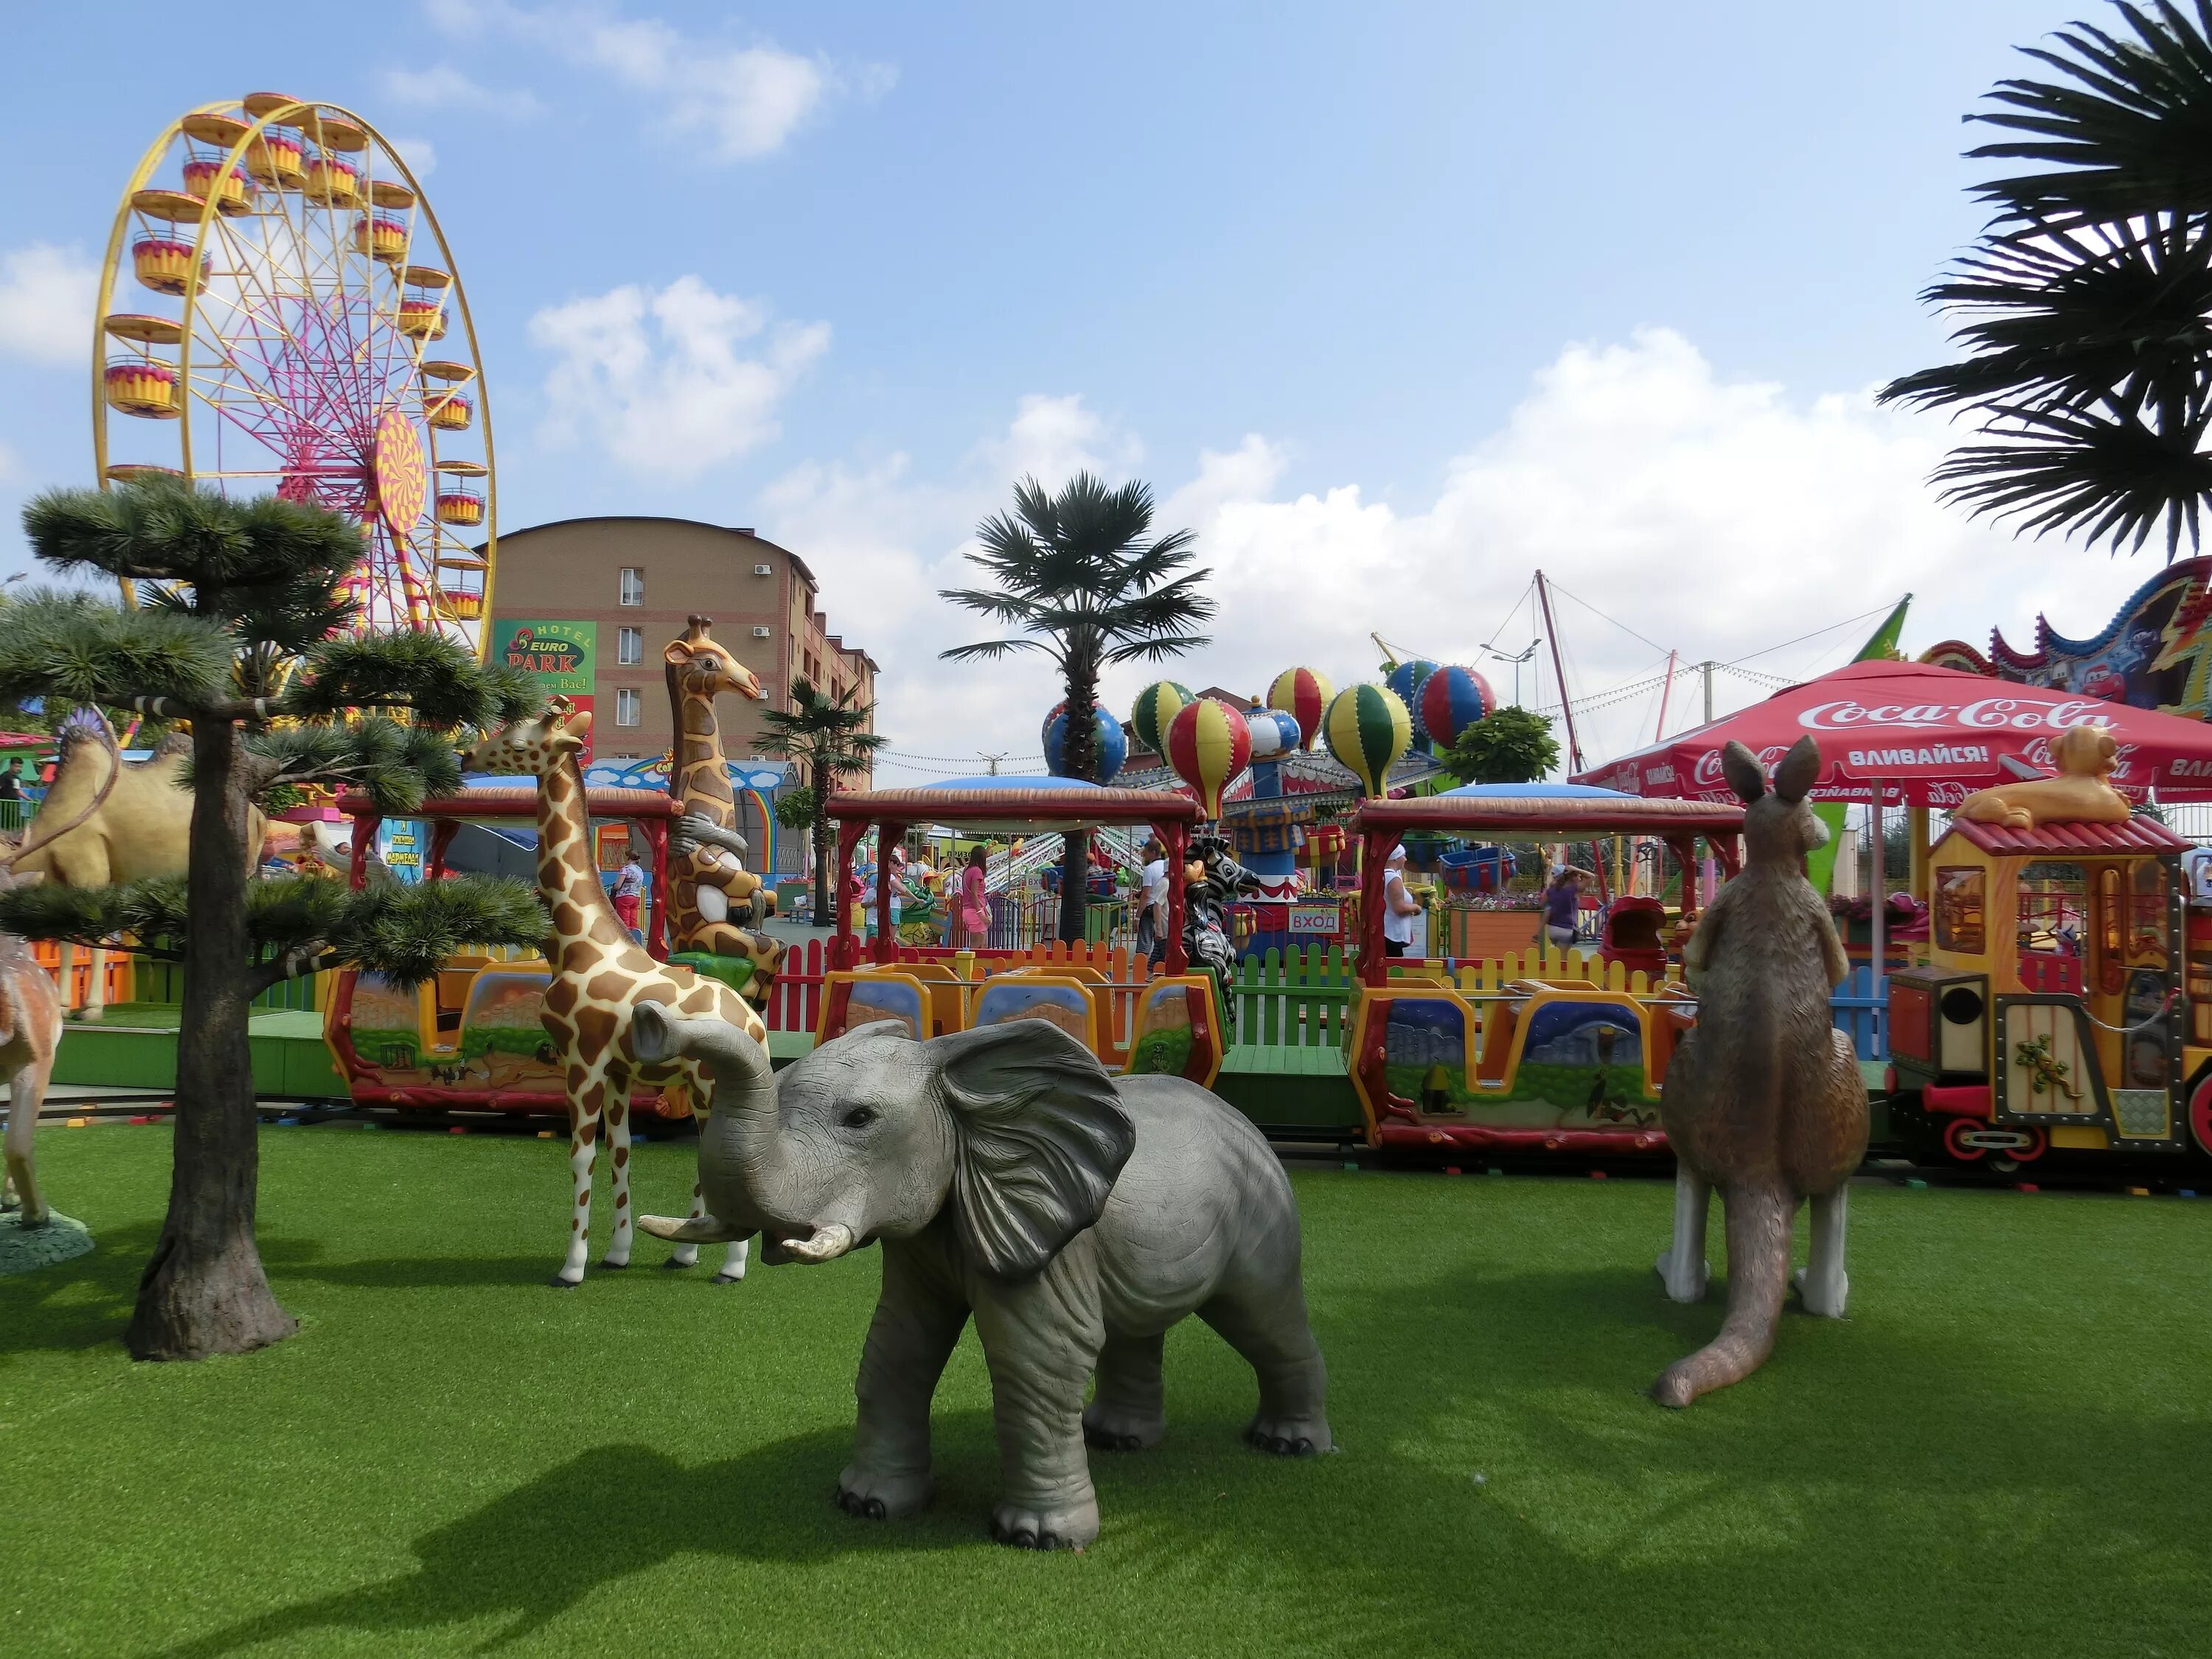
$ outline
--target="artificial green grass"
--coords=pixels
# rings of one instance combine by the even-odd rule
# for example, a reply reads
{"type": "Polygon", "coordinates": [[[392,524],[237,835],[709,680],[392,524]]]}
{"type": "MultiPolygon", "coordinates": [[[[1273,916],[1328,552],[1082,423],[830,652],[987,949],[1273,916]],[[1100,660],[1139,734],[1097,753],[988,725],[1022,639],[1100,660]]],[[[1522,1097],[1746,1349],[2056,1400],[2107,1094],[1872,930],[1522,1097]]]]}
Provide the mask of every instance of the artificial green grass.
{"type": "MultiPolygon", "coordinates": [[[[878,1277],[872,1252],[823,1268],[756,1268],[738,1287],[654,1270],[666,1247],[641,1239],[636,1268],[550,1291],[567,1212],[563,1143],[333,1127],[264,1132],[261,1236],[273,1283],[302,1331],[262,1354],[191,1365],[133,1366],[117,1342],[166,1192],[168,1133],[153,1127],[44,1133],[41,1184],[100,1237],[96,1254],[0,1286],[0,1649],[21,1653],[459,1652],[1182,1654],[1461,1651],[1495,1655],[2184,1654],[2211,1646],[2212,1202],[1865,1187],[1853,1194],[1853,1318],[1840,1325],[1792,1315],[1765,1370],[1677,1415],[1638,1391],[1717,1327],[1720,1307],[1665,1304],[1651,1272],[1671,1203],[1661,1182],[1301,1173],[1310,1291],[1342,1453],[1300,1463],[1246,1450],[1250,1373],[1195,1321],[1169,1340],[1170,1442],[1152,1454],[1092,1455],[1105,1532],[1084,1557],[1024,1555],[985,1540],[996,1479],[986,1380],[971,1334],[947,1372],[936,1416],[940,1496],[930,1515],[890,1526],[849,1520],[829,1499],[850,1443],[853,1372],[878,1277]]],[[[640,1148],[639,1201],[667,1211],[689,1194],[688,1146],[640,1148]]]]}

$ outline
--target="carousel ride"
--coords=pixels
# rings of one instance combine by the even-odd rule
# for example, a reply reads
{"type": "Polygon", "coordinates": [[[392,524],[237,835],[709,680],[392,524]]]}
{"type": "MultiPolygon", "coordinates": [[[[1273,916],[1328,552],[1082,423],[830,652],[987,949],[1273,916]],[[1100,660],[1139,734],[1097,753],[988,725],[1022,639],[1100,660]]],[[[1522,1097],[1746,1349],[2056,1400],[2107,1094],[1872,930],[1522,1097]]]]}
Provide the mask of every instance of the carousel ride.
{"type": "Polygon", "coordinates": [[[99,285],[93,383],[94,464],[101,487],[155,477],[319,504],[349,515],[361,526],[364,553],[352,586],[361,628],[436,629],[481,653],[496,560],[496,496],[490,416],[478,347],[454,258],[419,181],[391,143],[357,114],[333,104],[258,92],[238,101],[204,105],[166,125],[143,155],[118,204],[99,285]]]}

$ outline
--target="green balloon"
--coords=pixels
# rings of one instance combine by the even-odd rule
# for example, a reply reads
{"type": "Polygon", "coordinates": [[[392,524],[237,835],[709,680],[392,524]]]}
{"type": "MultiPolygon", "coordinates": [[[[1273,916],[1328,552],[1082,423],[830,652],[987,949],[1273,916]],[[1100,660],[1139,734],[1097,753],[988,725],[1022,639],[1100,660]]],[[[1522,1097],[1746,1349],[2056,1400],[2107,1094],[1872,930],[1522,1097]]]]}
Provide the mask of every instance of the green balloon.
{"type": "Polygon", "coordinates": [[[1132,712],[1131,726],[1141,745],[1157,756],[1165,757],[1167,729],[1180,709],[1196,699],[1188,687],[1167,679],[1147,685],[1138,696],[1132,712]]]}

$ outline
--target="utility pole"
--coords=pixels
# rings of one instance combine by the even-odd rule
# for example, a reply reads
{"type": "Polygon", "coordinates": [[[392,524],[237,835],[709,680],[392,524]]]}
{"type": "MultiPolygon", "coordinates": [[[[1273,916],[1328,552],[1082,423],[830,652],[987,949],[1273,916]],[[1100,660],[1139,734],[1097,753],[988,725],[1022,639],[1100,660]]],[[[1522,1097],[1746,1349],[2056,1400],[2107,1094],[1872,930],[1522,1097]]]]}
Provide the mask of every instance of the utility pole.
{"type": "Polygon", "coordinates": [[[994,776],[999,775],[1000,763],[1011,751],[1001,751],[992,754],[981,754],[978,756],[988,763],[988,775],[994,776]]]}
{"type": "Polygon", "coordinates": [[[1713,674],[1717,664],[1709,659],[1698,665],[1703,678],[1703,720],[1706,725],[1713,720],[1713,674]]]}
{"type": "Polygon", "coordinates": [[[1569,742],[1570,772],[1578,772],[1583,769],[1583,758],[1577,733],[1571,706],[1565,678],[1556,625],[1553,618],[1547,581],[1543,572],[1538,568],[1534,579],[1544,619],[1546,635],[1549,641],[1569,742]]]}

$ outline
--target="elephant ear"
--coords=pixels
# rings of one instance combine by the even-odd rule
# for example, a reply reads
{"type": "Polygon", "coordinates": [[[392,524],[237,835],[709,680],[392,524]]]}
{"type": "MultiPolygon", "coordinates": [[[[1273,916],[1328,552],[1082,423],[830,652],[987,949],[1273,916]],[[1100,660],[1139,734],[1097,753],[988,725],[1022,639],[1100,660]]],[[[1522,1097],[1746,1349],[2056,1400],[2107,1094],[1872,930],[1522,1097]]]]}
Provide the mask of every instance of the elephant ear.
{"type": "Polygon", "coordinates": [[[1038,1273],[1073,1237],[1096,1222],[1134,1145],[1135,1127],[1105,1070],[1081,1042],[1056,1026],[1038,1019],[1021,1019],[933,1039],[928,1044],[957,1131],[952,1196],[962,1240],[987,1273],[999,1279],[1018,1279],[1038,1273]]]}

